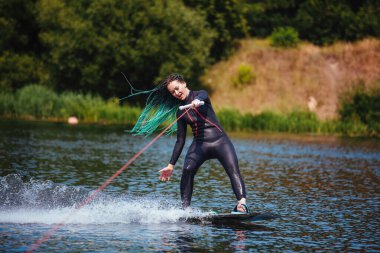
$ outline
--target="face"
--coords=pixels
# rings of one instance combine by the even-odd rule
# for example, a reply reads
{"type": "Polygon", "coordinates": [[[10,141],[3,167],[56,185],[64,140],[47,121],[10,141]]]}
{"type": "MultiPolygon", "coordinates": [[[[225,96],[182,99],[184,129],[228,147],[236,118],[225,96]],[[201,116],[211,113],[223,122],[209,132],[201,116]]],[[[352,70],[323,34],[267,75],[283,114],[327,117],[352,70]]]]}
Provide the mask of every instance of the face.
{"type": "Polygon", "coordinates": [[[185,100],[188,94],[189,90],[188,90],[185,82],[180,82],[176,80],[175,80],[171,82],[167,85],[167,87],[168,91],[176,98],[181,100],[185,100]]]}

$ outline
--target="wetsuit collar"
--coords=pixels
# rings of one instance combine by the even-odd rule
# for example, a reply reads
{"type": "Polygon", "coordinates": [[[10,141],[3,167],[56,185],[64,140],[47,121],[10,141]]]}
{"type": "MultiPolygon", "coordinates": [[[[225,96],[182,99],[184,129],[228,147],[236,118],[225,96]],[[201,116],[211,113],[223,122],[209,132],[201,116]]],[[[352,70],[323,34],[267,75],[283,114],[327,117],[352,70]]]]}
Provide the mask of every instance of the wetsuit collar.
{"type": "Polygon", "coordinates": [[[187,104],[191,103],[192,99],[191,99],[193,96],[193,91],[191,90],[189,90],[189,92],[186,98],[185,99],[185,104],[187,104]]]}

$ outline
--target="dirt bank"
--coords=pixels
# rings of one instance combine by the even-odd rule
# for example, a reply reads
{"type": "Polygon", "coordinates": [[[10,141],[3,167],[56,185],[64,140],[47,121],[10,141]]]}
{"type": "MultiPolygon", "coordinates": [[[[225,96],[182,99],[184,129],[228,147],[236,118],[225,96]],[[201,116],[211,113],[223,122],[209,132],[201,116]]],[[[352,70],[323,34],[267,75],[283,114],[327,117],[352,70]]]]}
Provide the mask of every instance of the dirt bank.
{"type": "Polygon", "coordinates": [[[380,73],[380,40],[368,39],[354,43],[339,43],[326,47],[319,47],[305,43],[294,49],[277,49],[269,46],[268,40],[247,39],[240,42],[238,51],[228,59],[213,66],[202,78],[202,82],[212,89],[212,100],[217,110],[223,107],[233,107],[238,109],[242,112],[249,112],[256,114],[265,111],[269,111],[285,113],[299,109],[315,111],[320,119],[330,119],[336,117],[339,104],[339,95],[361,80],[368,86],[379,85],[380,73]],[[232,80],[238,73],[238,68],[240,64],[250,65],[256,78],[242,88],[238,88],[234,85],[232,80]]]}

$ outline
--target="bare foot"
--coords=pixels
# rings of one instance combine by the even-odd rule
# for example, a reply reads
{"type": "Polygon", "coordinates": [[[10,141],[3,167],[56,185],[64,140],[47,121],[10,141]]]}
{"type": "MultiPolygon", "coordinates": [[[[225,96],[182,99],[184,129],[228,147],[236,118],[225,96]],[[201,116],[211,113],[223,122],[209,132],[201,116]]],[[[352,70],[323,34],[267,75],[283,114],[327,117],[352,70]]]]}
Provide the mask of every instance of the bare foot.
{"type": "Polygon", "coordinates": [[[245,213],[248,213],[248,209],[246,205],[241,203],[238,203],[237,207],[237,211],[245,213]]]}

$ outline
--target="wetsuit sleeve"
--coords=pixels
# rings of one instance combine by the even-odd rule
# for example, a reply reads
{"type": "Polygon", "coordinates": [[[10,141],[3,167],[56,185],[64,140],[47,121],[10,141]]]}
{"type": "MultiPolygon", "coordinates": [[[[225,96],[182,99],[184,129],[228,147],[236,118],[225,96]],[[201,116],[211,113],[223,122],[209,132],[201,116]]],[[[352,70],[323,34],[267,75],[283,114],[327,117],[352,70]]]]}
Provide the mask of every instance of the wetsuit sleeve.
{"type": "Polygon", "coordinates": [[[186,122],[182,119],[181,119],[177,121],[177,140],[174,147],[171,159],[170,160],[170,164],[175,165],[181,153],[185,143],[186,137],[187,126],[186,122]]]}
{"type": "Polygon", "coordinates": [[[208,95],[206,91],[204,90],[200,90],[197,95],[196,95],[194,99],[197,99],[201,101],[207,101],[208,99],[208,95]]]}

